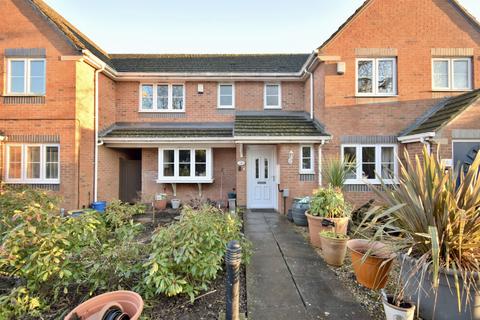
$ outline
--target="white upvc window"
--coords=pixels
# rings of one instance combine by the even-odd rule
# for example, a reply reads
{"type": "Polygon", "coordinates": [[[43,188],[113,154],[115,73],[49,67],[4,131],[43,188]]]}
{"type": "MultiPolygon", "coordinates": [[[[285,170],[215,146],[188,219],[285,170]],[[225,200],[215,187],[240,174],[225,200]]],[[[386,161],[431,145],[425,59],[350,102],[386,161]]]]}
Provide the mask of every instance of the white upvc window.
{"type": "Polygon", "coordinates": [[[266,83],[264,89],[264,108],[267,109],[281,109],[281,101],[282,97],[281,92],[281,84],[277,83],[266,83]]]}
{"type": "Polygon", "coordinates": [[[235,87],[233,83],[220,83],[218,86],[218,108],[222,109],[234,109],[235,107],[235,87]]]}
{"type": "Polygon", "coordinates": [[[312,145],[301,145],[300,148],[300,174],[314,174],[315,170],[314,169],[314,149],[312,145]]]}
{"type": "Polygon", "coordinates": [[[356,58],[356,96],[393,96],[397,95],[397,62],[396,58],[356,58]]]}
{"type": "Polygon", "coordinates": [[[466,91],[472,89],[472,68],[471,64],[472,62],[471,58],[434,58],[432,61],[432,88],[436,91],[466,91]]]}
{"type": "Polygon", "coordinates": [[[213,183],[212,172],[212,148],[159,148],[158,165],[158,183],[213,183]]]}
{"type": "Polygon", "coordinates": [[[353,144],[349,145],[342,145],[342,159],[349,159],[351,171],[347,175],[346,184],[363,184],[367,182],[374,184],[380,183],[378,176],[381,176],[384,182],[391,184],[397,183],[398,172],[397,149],[397,145],[390,144],[380,145],[362,145],[353,144]]]}
{"type": "Polygon", "coordinates": [[[33,59],[16,59],[8,59],[7,74],[7,95],[32,95],[43,96],[46,92],[46,60],[37,58],[33,59]]]}
{"type": "Polygon", "coordinates": [[[140,86],[140,93],[139,110],[142,112],[185,112],[185,86],[182,84],[154,84],[142,83],[140,86]]]}
{"type": "Polygon", "coordinates": [[[60,184],[60,149],[59,145],[51,144],[8,144],[6,147],[6,182],[10,183],[33,184],[60,184]]]}

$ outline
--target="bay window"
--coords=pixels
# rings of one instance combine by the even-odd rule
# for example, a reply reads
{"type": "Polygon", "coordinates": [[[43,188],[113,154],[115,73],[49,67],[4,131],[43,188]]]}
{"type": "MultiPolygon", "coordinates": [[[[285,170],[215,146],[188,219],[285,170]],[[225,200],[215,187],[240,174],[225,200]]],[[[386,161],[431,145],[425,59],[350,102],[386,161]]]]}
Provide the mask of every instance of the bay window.
{"type": "Polygon", "coordinates": [[[140,111],[145,112],[185,112],[185,90],[183,84],[140,84],[140,111]]]}
{"type": "Polygon", "coordinates": [[[356,94],[359,96],[391,96],[397,94],[397,81],[396,58],[358,58],[356,66],[356,94]]]}
{"type": "Polygon", "coordinates": [[[161,148],[159,151],[159,166],[158,164],[159,172],[157,182],[162,183],[189,183],[209,183],[213,182],[212,173],[212,152],[211,148],[161,148]]]}
{"type": "Polygon", "coordinates": [[[6,145],[6,181],[9,183],[42,184],[46,183],[51,184],[59,184],[59,167],[60,162],[59,149],[59,145],[19,144],[6,145]]]}
{"type": "Polygon", "coordinates": [[[46,89],[46,59],[8,59],[7,76],[7,94],[12,95],[45,95],[46,89]]]}
{"type": "Polygon", "coordinates": [[[342,145],[342,159],[346,159],[349,163],[350,170],[347,174],[346,184],[362,184],[366,182],[373,183],[379,183],[378,175],[387,183],[396,183],[397,171],[398,171],[397,156],[397,145],[342,145]]]}
{"type": "Polygon", "coordinates": [[[461,91],[466,90],[470,90],[472,87],[472,77],[471,58],[436,58],[432,60],[432,81],[433,90],[450,90],[454,91],[459,90],[461,91]]]}
{"type": "Polygon", "coordinates": [[[305,145],[307,146],[301,146],[300,151],[300,174],[313,174],[314,172],[314,150],[313,146],[309,145],[305,145]]]}

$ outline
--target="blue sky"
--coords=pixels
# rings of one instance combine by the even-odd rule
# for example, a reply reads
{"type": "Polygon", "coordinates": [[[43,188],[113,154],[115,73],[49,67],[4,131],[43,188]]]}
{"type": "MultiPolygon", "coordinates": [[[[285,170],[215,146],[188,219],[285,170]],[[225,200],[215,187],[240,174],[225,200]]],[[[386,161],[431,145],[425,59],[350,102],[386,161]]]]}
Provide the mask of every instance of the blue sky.
{"type": "MultiPolygon", "coordinates": [[[[235,53],[310,52],[317,47],[325,40],[362,4],[364,0],[243,0],[239,1],[227,0],[93,0],[45,0],[49,4],[104,49],[111,53],[235,53]]],[[[459,0],[475,17],[480,18],[480,0],[459,0]]]]}

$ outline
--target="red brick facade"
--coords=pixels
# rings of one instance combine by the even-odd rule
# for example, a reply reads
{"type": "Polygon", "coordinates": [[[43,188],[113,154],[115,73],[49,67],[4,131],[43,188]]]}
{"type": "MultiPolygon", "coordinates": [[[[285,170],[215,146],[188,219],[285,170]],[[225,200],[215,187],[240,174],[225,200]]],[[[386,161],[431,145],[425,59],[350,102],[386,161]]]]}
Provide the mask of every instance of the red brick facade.
{"type": "MultiPolygon", "coordinates": [[[[185,112],[172,115],[139,113],[140,85],[144,80],[121,80],[106,72],[100,72],[98,85],[95,81],[95,67],[86,60],[77,60],[83,56],[59,29],[48,22],[28,0],[9,0],[0,2],[0,74],[0,86],[6,96],[7,59],[4,55],[5,50],[11,48],[45,48],[47,67],[45,104],[7,104],[0,100],[0,131],[8,138],[2,145],[0,164],[2,176],[5,172],[4,150],[10,136],[24,137],[27,143],[29,134],[41,139],[45,136],[57,136],[60,147],[60,184],[57,192],[64,198],[63,207],[71,209],[87,206],[94,200],[95,120],[97,115],[100,133],[119,123],[151,123],[220,122],[233,123],[237,111],[264,111],[264,83],[281,83],[282,112],[299,111],[310,113],[312,94],[315,119],[324,125],[332,140],[324,145],[314,143],[314,175],[305,180],[300,174],[299,169],[301,139],[297,142],[282,143],[270,142],[276,146],[277,163],[280,169],[280,189],[289,189],[288,208],[293,198],[308,195],[323,182],[319,162],[340,157],[342,141],[347,137],[396,137],[443,97],[459,92],[437,92],[432,90],[432,60],[434,49],[449,51],[461,50],[472,52],[473,88],[478,88],[480,81],[480,29],[458,8],[446,0],[371,0],[326,44],[319,49],[317,66],[309,70],[313,73],[313,94],[308,73],[295,79],[272,81],[272,77],[257,80],[237,79],[233,81],[235,88],[235,110],[218,110],[218,83],[230,83],[222,79],[193,80],[187,77],[175,81],[155,76],[146,83],[185,83],[185,112]],[[386,52],[397,61],[397,95],[390,97],[357,97],[355,91],[357,58],[381,57],[386,52]],[[337,74],[337,62],[345,62],[345,74],[337,74]],[[95,110],[95,86],[99,92],[98,115],[95,110]],[[205,88],[202,94],[197,89],[200,84],[205,88]],[[292,163],[287,162],[292,150],[292,163]]],[[[140,196],[146,201],[158,193],[166,193],[173,198],[172,185],[157,183],[158,167],[158,147],[169,144],[164,142],[149,146],[132,144],[123,146],[99,145],[98,150],[98,200],[112,200],[120,197],[120,159],[132,159],[132,151],[138,151],[142,169],[140,196]]],[[[225,202],[227,192],[236,189],[239,205],[247,205],[247,176],[245,167],[236,163],[247,158],[247,144],[232,142],[228,145],[209,144],[213,149],[213,183],[202,185],[201,197],[225,202]]],[[[452,158],[452,129],[479,129],[479,106],[478,102],[440,131],[432,142],[432,148],[439,144],[442,158],[452,158]]],[[[176,197],[186,202],[199,196],[199,187],[195,184],[178,184],[176,197]]],[[[361,204],[373,197],[372,193],[364,191],[348,191],[347,198],[356,204],[361,204]]],[[[418,141],[404,146],[413,154],[419,153],[423,145],[418,141]]],[[[279,192],[277,210],[283,211],[283,200],[279,192]]],[[[404,147],[400,143],[398,150],[401,155],[404,147]]]]}

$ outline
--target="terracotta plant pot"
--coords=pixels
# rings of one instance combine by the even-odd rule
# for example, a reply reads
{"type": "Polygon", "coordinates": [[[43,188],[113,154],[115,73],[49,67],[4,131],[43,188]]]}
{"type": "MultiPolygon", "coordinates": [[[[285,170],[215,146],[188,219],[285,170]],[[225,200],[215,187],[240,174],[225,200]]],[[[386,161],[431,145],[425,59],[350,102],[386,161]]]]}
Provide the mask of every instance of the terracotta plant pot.
{"type": "Polygon", "coordinates": [[[121,310],[129,315],[131,320],[138,320],[143,310],[144,303],[141,297],[137,293],[129,291],[116,291],[103,294],[90,299],[73,309],[63,320],[70,320],[75,319],[74,314],[84,320],[101,320],[107,309],[113,306],[117,306],[121,308],[121,310]]]}
{"type": "Polygon", "coordinates": [[[167,205],[167,200],[165,199],[161,199],[163,200],[155,200],[155,208],[158,210],[165,210],[167,205]]]}
{"type": "Polygon", "coordinates": [[[308,221],[309,232],[311,244],[316,247],[321,248],[321,242],[319,234],[320,232],[329,231],[333,231],[331,227],[326,227],[322,226],[323,220],[327,220],[333,222],[335,226],[335,232],[339,234],[347,234],[348,225],[349,217],[339,218],[327,218],[314,216],[306,212],[306,214],[308,221]]]}
{"type": "Polygon", "coordinates": [[[344,262],[345,257],[347,248],[346,245],[349,238],[341,239],[329,237],[324,235],[320,234],[320,240],[321,238],[323,256],[325,261],[329,264],[333,266],[342,266],[344,262]]]}
{"type": "Polygon", "coordinates": [[[395,256],[387,247],[386,245],[380,242],[372,242],[368,240],[358,239],[348,240],[347,245],[351,255],[352,265],[358,282],[367,288],[377,290],[385,287],[393,260],[395,256]],[[369,256],[363,262],[362,260],[366,252],[369,252],[369,256]]]}

